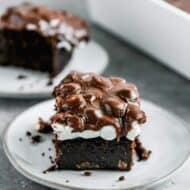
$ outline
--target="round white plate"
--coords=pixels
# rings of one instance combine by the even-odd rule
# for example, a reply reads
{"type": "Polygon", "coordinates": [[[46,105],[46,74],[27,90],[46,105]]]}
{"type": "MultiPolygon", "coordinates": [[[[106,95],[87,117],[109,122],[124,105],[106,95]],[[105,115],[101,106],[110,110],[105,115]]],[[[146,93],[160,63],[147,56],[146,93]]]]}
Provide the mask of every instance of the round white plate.
{"type": "Polygon", "coordinates": [[[75,51],[72,59],[60,74],[56,76],[53,80],[53,86],[48,86],[47,84],[49,80],[48,75],[43,73],[12,67],[6,67],[0,66],[0,79],[1,83],[0,88],[0,97],[28,98],[37,98],[50,97],[54,86],[58,84],[69,72],[73,70],[81,72],[94,72],[99,74],[103,72],[106,67],[108,63],[108,57],[107,52],[97,43],[91,40],[84,48],[80,48],[75,51]],[[27,78],[20,80],[17,78],[19,75],[23,75],[27,76],[27,78]]]}
{"type": "Polygon", "coordinates": [[[5,130],[3,141],[4,145],[4,149],[10,161],[17,170],[25,176],[34,181],[50,187],[63,190],[64,188],[81,189],[91,189],[103,190],[108,189],[110,190],[115,189],[119,190],[124,189],[132,189],[150,187],[156,184],[158,184],[169,178],[173,174],[180,168],[182,167],[189,157],[190,153],[190,134],[189,132],[180,119],[161,108],[147,101],[143,101],[142,105],[145,111],[147,112],[149,120],[146,126],[143,127],[141,138],[145,146],[153,152],[149,160],[145,162],[135,162],[133,169],[129,172],[115,171],[92,171],[92,175],[88,177],[81,174],[81,171],[57,171],[46,174],[41,173],[50,166],[49,155],[54,156],[54,149],[51,141],[52,137],[47,135],[43,136],[44,140],[43,142],[37,145],[31,144],[30,139],[25,135],[28,130],[35,134],[35,123],[38,117],[41,116],[46,119],[54,112],[53,109],[54,101],[50,100],[39,104],[31,108],[16,118],[10,126],[5,130]],[[119,182],[118,179],[121,176],[125,176],[125,180],[119,182]],[[42,152],[45,152],[45,157],[41,156],[42,152]],[[47,151],[50,146],[53,151],[47,151]],[[23,138],[20,143],[19,138],[23,138]]]}

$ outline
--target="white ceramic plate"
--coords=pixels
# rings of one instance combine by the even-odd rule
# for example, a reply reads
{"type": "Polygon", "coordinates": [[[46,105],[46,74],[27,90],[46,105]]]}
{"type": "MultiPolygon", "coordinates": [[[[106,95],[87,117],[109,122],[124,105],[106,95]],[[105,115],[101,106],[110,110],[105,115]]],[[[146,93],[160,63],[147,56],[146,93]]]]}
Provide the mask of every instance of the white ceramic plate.
{"type": "Polygon", "coordinates": [[[88,45],[83,48],[77,49],[74,54],[72,59],[62,72],[54,78],[52,87],[47,85],[49,79],[47,74],[22,69],[13,67],[4,67],[0,66],[0,79],[1,83],[0,88],[0,97],[26,98],[37,98],[50,97],[54,86],[59,83],[66,74],[73,70],[83,72],[92,72],[99,73],[103,72],[108,63],[108,56],[106,52],[100,45],[93,41],[91,41],[88,45]],[[28,77],[25,79],[19,80],[16,78],[20,75],[24,75],[28,77]]]}
{"type": "Polygon", "coordinates": [[[65,188],[80,189],[95,189],[99,190],[112,189],[134,189],[138,188],[141,189],[153,186],[153,185],[158,184],[166,180],[180,168],[182,167],[189,157],[190,151],[190,136],[189,132],[185,127],[183,123],[180,119],[161,108],[147,101],[143,101],[142,105],[148,115],[149,119],[147,126],[144,126],[141,138],[145,146],[153,152],[149,160],[145,162],[136,162],[131,172],[111,171],[92,171],[92,175],[88,177],[81,175],[81,171],[61,171],[51,172],[47,174],[43,174],[42,171],[46,169],[50,166],[49,155],[54,156],[54,151],[50,136],[43,136],[44,140],[43,142],[37,145],[31,144],[29,139],[25,134],[27,130],[35,133],[34,129],[37,118],[41,115],[45,120],[54,112],[53,109],[54,101],[50,100],[39,104],[31,108],[16,118],[13,122],[7,129],[4,134],[4,149],[9,159],[15,168],[26,177],[41,184],[54,188],[62,190],[65,188]],[[125,176],[126,180],[119,182],[118,181],[119,176],[125,176]],[[42,152],[45,152],[45,157],[40,156],[42,152]],[[53,151],[47,151],[50,146],[53,151]],[[21,143],[18,138],[23,138],[21,143]]]}

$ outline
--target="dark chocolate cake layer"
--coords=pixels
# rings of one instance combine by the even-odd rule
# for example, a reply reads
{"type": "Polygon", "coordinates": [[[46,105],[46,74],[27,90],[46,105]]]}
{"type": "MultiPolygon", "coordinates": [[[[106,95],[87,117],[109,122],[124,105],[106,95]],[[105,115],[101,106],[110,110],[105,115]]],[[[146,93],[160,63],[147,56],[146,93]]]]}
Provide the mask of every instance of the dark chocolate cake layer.
{"type": "Polygon", "coordinates": [[[85,22],[78,17],[71,14],[65,11],[59,11],[51,10],[45,7],[39,6],[34,6],[28,3],[21,4],[23,5],[8,8],[6,12],[1,16],[0,21],[0,65],[12,65],[29,69],[38,70],[38,71],[47,72],[52,76],[56,75],[67,63],[70,59],[73,53],[73,50],[82,43],[88,42],[89,38],[89,29],[85,22]]]}
{"type": "Polygon", "coordinates": [[[78,139],[63,141],[56,141],[55,145],[57,153],[56,163],[59,169],[75,169],[79,170],[88,169],[103,169],[126,170],[130,170],[132,165],[134,146],[134,142],[124,139],[120,139],[119,143],[116,140],[112,141],[106,141],[100,138],[90,139],[87,140],[79,138],[78,139]]]}

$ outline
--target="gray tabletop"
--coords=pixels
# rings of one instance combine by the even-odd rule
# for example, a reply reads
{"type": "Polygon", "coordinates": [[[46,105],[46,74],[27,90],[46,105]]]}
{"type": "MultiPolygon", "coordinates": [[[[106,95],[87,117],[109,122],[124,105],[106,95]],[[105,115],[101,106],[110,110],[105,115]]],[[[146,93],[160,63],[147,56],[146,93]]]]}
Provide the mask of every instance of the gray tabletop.
{"type": "MultiPolygon", "coordinates": [[[[125,78],[129,81],[134,82],[138,86],[140,91],[143,98],[149,100],[158,104],[170,111],[173,112],[182,118],[187,122],[190,121],[190,82],[175,73],[153,59],[147,56],[133,47],[110,34],[106,32],[93,24],[92,28],[93,34],[93,39],[99,43],[108,51],[110,58],[110,64],[105,71],[105,75],[118,75],[125,78]]],[[[3,151],[2,147],[2,143],[0,143],[0,189],[3,190],[35,190],[43,190],[48,188],[42,186],[32,182],[21,175],[13,168],[7,159],[3,151]]],[[[43,100],[27,100],[5,99],[0,99],[0,131],[7,126],[10,121],[18,114],[32,105],[43,100]]]]}

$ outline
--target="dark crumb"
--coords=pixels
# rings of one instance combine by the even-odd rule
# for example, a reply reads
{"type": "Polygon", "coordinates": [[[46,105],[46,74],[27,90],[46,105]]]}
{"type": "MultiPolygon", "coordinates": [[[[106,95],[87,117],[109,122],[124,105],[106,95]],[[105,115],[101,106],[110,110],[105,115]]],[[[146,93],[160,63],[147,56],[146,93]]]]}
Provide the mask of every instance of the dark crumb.
{"type": "Polygon", "coordinates": [[[24,75],[21,74],[17,76],[17,79],[22,80],[22,79],[26,79],[27,77],[28,76],[24,75]]]}
{"type": "Polygon", "coordinates": [[[52,139],[52,143],[55,144],[56,140],[54,139],[52,139]]]}
{"type": "Polygon", "coordinates": [[[140,139],[137,139],[135,140],[136,144],[135,150],[139,159],[138,161],[142,161],[147,160],[150,156],[152,152],[153,151],[147,150],[143,147],[143,144],[138,140],[140,139]]]}
{"type": "Polygon", "coordinates": [[[53,85],[53,80],[50,78],[46,85],[49,86],[53,85]]]}
{"type": "Polygon", "coordinates": [[[67,180],[64,182],[68,183],[71,181],[67,180]]]}
{"type": "Polygon", "coordinates": [[[42,119],[43,118],[38,118],[38,124],[39,128],[38,131],[39,133],[43,133],[47,134],[53,132],[53,130],[51,126],[50,122],[47,122],[42,119]]]}
{"type": "Polygon", "coordinates": [[[48,151],[51,151],[51,148],[48,148],[48,151]]]}
{"type": "Polygon", "coordinates": [[[26,134],[26,136],[30,137],[32,134],[30,131],[27,131],[26,134]]]}
{"type": "Polygon", "coordinates": [[[118,181],[124,181],[125,179],[125,177],[124,176],[120,176],[118,179],[118,181]]]}
{"type": "Polygon", "coordinates": [[[34,135],[36,136],[32,136],[32,143],[34,144],[42,142],[42,136],[38,135],[34,135]]]}
{"type": "Polygon", "coordinates": [[[49,172],[54,171],[58,169],[56,165],[52,165],[51,167],[44,171],[43,170],[43,174],[45,174],[49,172]]]}
{"type": "Polygon", "coordinates": [[[91,176],[93,174],[91,172],[87,171],[82,174],[85,176],[91,176]]]}
{"type": "Polygon", "coordinates": [[[55,163],[55,162],[52,156],[49,156],[49,159],[52,164],[55,163]]]}
{"type": "Polygon", "coordinates": [[[44,151],[41,155],[44,157],[45,155],[44,151]]]}
{"type": "Polygon", "coordinates": [[[22,140],[22,138],[19,138],[20,143],[22,140]]]}

